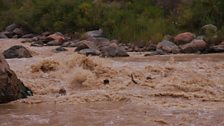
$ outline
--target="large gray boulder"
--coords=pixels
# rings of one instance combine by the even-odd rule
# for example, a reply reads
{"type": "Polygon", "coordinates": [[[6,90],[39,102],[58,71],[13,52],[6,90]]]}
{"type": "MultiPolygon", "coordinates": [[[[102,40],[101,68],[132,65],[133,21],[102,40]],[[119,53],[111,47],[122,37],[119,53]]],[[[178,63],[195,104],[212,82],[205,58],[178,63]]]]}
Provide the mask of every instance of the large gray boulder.
{"type": "Polygon", "coordinates": [[[5,31],[12,32],[14,32],[12,31],[19,27],[17,24],[14,23],[9,25],[5,28],[5,31]]]}
{"type": "Polygon", "coordinates": [[[163,41],[157,44],[156,51],[159,52],[163,51],[165,53],[174,53],[175,54],[180,52],[180,50],[178,46],[172,42],[171,42],[167,40],[163,40],[163,41]]]}
{"type": "Polygon", "coordinates": [[[122,48],[120,47],[115,43],[111,43],[110,45],[104,46],[103,46],[100,48],[101,54],[103,57],[128,57],[129,56],[127,52],[122,48]]]}
{"type": "Polygon", "coordinates": [[[6,59],[17,58],[28,58],[32,57],[31,53],[28,51],[30,50],[28,50],[24,47],[20,45],[16,45],[14,46],[13,46],[3,52],[3,56],[4,55],[6,59]]]}
{"type": "Polygon", "coordinates": [[[27,98],[25,97],[30,96],[32,95],[32,91],[24,85],[22,81],[18,79],[15,73],[10,69],[8,64],[4,58],[4,57],[1,53],[0,55],[0,103],[5,103],[22,98],[27,98]]]}
{"type": "Polygon", "coordinates": [[[97,30],[89,31],[85,33],[84,32],[83,38],[89,38],[102,37],[103,35],[103,30],[101,29],[97,30]]]}

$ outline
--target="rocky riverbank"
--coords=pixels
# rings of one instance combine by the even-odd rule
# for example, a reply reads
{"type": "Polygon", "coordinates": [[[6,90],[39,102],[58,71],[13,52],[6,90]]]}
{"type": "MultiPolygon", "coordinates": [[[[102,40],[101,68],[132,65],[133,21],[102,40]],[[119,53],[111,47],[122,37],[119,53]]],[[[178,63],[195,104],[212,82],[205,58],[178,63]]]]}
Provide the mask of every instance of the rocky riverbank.
{"type": "Polygon", "coordinates": [[[53,33],[49,32],[45,32],[40,34],[31,33],[26,30],[20,26],[16,24],[12,24],[5,28],[6,31],[0,32],[0,38],[21,38],[26,39],[22,42],[26,43],[30,43],[30,46],[38,47],[49,46],[61,46],[54,50],[57,52],[62,51],[66,51],[65,47],[74,48],[74,51],[86,55],[95,55],[105,57],[125,57],[129,56],[127,52],[154,52],[146,55],[146,56],[157,55],[173,54],[188,53],[215,53],[224,52],[224,43],[219,38],[217,34],[217,27],[211,24],[206,25],[201,28],[201,34],[196,35],[195,33],[187,32],[181,33],[175,36],[166,35],[162,41],[157,44],[153,44],[149,41],[148,43],[143,43],[139,42],[138,44],[128,43],[123,43],[116,40],[110,40],[104,37],[103,30],[101,29],[87,32],[78,37],[73,37],[68,35],[64,35],[59,32],[53,33]]]}

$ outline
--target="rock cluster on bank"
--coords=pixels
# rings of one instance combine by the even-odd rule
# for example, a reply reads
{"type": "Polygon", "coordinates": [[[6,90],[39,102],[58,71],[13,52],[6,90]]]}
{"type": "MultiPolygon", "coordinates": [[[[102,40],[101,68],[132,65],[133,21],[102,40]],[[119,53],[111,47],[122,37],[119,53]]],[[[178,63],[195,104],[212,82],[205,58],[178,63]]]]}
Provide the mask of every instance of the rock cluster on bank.
{"type": "Polygon", "coordinates": [[[168,37],[164,37],[164,40],[158,43],[156,47],[156,51],[155,52],[151,54],[147,54],[146,56],[155,55],[173,54],[182,53],[211,53],[224,52],[224,42],[220,42],[218,39],[217,34],[217,27],[211,24],[209,24],[202,27],[202,35],[196,36],[195,34],[188,32],[181,33],[177,35],[174,37],[170,36],[168,37]]]}
{"type": "Polygon", "coordinates": [[[57,52],[66,51],[65,47],[73,47],[76,49],[73,51],[86,55],[95,55],[105,57],[124,57],[129,56],[127,52],[147,52],[152,51],[154,52],[148,55],[162,55],[166,54],[189,53],[207,53],[220,52],[224,52],[223,43],[217,40],[217,27],[211,24],[206,25],[201,28],[202,34],[198,36],[194,33],[188,32],[181,33],[173,37],[171,36],[165,36],[163,40],[156,45],[151,43],[145,44],[140,43],[136,44],[128,43],[120,43],[116,40],[110,40],[104,37],[102,29],[97,30],[89,31],[85,33],[78,39],[73,39],[70,37],[59,32],[53,33],[49,32],[45,32],[39,35],[26,32],[20,25],[12,24],[5,28],[5,31],[0,32],[0,38],[31,38],[25,42],[30,42],[32,46],[40,47],[45,46],[60,46],[53,51],[57,52]]]}

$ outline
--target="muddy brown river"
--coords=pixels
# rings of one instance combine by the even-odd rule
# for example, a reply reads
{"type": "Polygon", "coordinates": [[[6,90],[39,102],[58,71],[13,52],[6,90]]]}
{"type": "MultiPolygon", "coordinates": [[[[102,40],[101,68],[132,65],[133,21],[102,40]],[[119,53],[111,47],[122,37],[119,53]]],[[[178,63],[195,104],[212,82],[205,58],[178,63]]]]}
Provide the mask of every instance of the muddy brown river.
{"type": "Polygon", "coordinates": [[[0,40],[0,52],[16,44],[23,45],[29,49],[34,57],[26,59],[11,59],[7,60],[11,68],[24,83],[34,91],[34,96],[24,99],[5,104],[0,105],[0,126],[91,126],[167,126],[224,126],[224,54],[211,54],[201,55],[197,54],[158,56],[144,57],[142,53],[129,53],[132,55],[127,58],[110,58],[88,57],[74,53],[72,48],[68,48],[69,51],[57,53],[51,51],[57,47],[30,47],[28,43],[21,43],[21,40],[0,40]],[[62,89],[66,90],[66,94],[61,93],[62,89]]]}

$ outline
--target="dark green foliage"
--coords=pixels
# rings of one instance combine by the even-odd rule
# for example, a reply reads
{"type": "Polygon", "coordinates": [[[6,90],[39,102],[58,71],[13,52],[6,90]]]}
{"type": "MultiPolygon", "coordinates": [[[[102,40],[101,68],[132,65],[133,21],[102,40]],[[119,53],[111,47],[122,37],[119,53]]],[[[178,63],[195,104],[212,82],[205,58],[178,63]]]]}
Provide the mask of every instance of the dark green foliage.
{"type": "Polygon", "coordinates": [[[161,40],[165,34],[169,34],[173,35],[182,31],[190,31],[199,33],[200,27],[206,24],[213,24],[219,27],[219,34],[222,34],[224,30],[224,1],[220,0],[191,0],[183,2],[180,0],[175,0],[171,2],[164,2],[160,0],[100,0],[94,3],[93,0],[0,0],[0,31],[7,25],[13,23],[17,23],[26,27],[34,32],[53,31],[58,31],[71,34],[77,32],[81,33],[90,30],[102,28],[105,32],[106,37],[114,39],[118,39],[124,42],[149,42],[147,41],[157,42],[161,40]]]}

